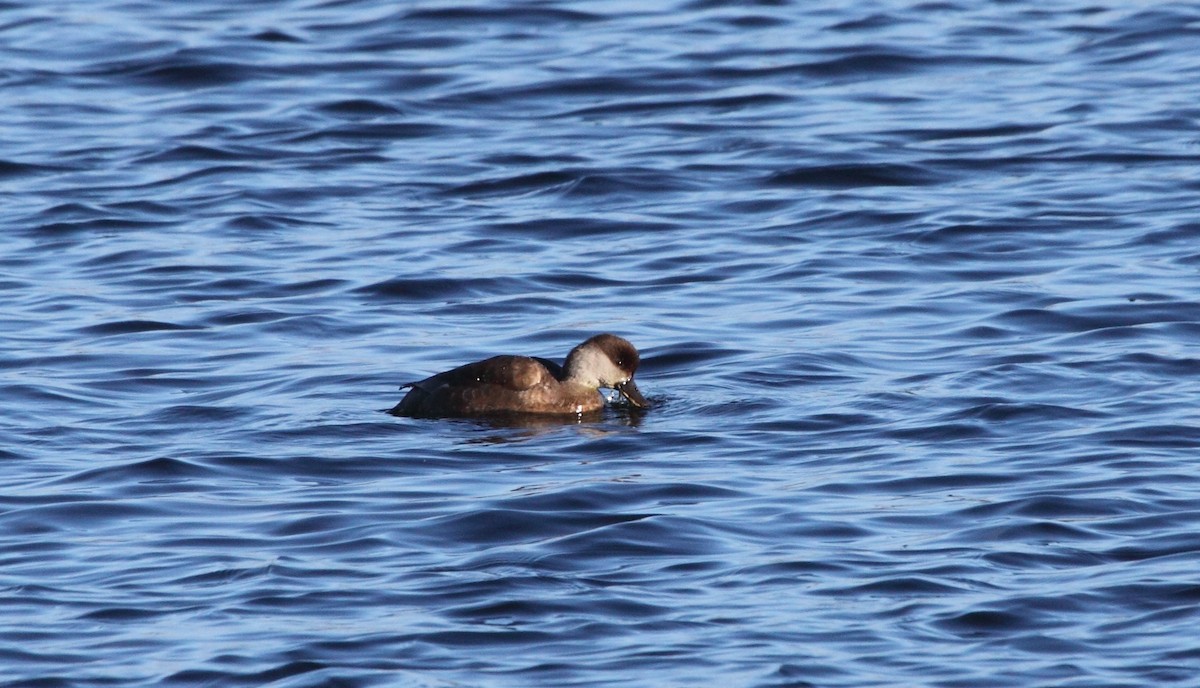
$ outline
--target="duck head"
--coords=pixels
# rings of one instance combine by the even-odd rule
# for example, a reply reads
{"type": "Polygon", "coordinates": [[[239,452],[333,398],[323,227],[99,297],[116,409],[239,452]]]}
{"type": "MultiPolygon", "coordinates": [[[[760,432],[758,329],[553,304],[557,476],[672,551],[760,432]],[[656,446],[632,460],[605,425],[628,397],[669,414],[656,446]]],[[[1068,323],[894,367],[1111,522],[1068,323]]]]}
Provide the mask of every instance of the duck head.
{"type": "Polygon", "coordinates": [[[635,347],[625,339],[611,334],[599,334],[590,338],[570,351],[564,365],[564,380],[598,389],[602,387],[616,389],[633,407],[646,409],[649,405],[632,380],[639,364],[639,355],[635,347]]]}

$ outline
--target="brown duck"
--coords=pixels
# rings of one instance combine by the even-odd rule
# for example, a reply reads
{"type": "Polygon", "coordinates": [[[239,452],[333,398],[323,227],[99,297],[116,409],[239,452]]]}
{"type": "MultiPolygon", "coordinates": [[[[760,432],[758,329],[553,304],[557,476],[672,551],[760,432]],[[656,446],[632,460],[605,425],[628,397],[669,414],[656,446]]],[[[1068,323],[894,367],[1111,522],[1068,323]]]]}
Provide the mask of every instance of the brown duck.
{"type": "Polygon", "coordinates": [[[648,404],[632,380],[639,363],[639,353],[629,341],[611,334],[599,334],[588,339],[570,351],[562,366],[546,359],[521,356],[503,355],[464,365],[408,385],[411,391],[389,412],[395,415],[421,417],[481,416],[503,414],[581,415],[601,410],[605,402],[599,388],[614,388],[635,408],[647,408],[648,404]]]}

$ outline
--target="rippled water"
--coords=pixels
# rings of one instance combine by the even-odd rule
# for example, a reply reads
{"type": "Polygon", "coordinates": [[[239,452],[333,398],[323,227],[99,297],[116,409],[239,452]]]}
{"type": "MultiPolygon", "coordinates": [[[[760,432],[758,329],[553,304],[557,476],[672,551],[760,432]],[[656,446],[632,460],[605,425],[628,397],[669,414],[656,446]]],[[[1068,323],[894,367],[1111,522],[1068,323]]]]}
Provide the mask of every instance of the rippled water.
{"type": "Polygon", "coordinates": [[[1200,12],[1194,4],[879,0],[846,5],[778,1],[386,3],[370,0],[152,3],[7,2],[0,10],[0,280],[4,347],[0,352],[0,680],[6,686],[1100,686],[1195,685],[1200,661],[1200,345],[1200,12]],[[401,383],[496,352],[560,357],[587,334],[621,333],[643,349],[639,386],[658,406],[642,417],[611,410],[598,422],[519,425],[391,418],[401,383]]]}

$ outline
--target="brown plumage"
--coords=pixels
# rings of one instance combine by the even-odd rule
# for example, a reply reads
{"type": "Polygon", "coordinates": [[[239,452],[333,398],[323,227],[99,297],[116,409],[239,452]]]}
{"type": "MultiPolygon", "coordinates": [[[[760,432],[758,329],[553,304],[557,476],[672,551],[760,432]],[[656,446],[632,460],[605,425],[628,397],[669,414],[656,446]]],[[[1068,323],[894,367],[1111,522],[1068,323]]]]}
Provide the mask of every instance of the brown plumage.
{"type": "Polygon", "coordinates": [[[627,341],[612,334],[600,334],[590,338],[572,350],[561,367],[545,359],[520,356],[498,356],[464,365],[411,384],[411,390],[390,412],[395,415],[426,417],[461,416],[481,416],[497,414],[535,414],[576,415],[598,411],[604,406],[604,397],[598,392],[601,387],[617,389],[634,407],[645,408],[648,404],[632,380],[639,362],[637,350],[627,341]]]}

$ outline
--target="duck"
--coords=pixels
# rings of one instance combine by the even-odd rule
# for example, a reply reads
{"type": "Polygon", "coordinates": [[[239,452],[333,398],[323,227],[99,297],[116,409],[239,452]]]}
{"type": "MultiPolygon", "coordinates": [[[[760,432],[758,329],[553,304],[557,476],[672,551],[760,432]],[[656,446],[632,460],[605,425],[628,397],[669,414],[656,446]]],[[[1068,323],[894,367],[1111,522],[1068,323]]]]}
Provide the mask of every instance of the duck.
{"type": "Polygon", "coordinates": [[[605,397],[599,392],[601,388],[615,389],[634,409],[645,409],[650,406],[633,381],[639,362],[639,353],[625,338],[606,333],[592,336],[571,350],[562,365],[543,358],[513,355],[501,355],[463,365],[402,387],[410,390],[389,413],[409,417],[465,417],[520,414],[534,414],[544,416],[580,416],[600,411],[605,406],[605,397]]]}

